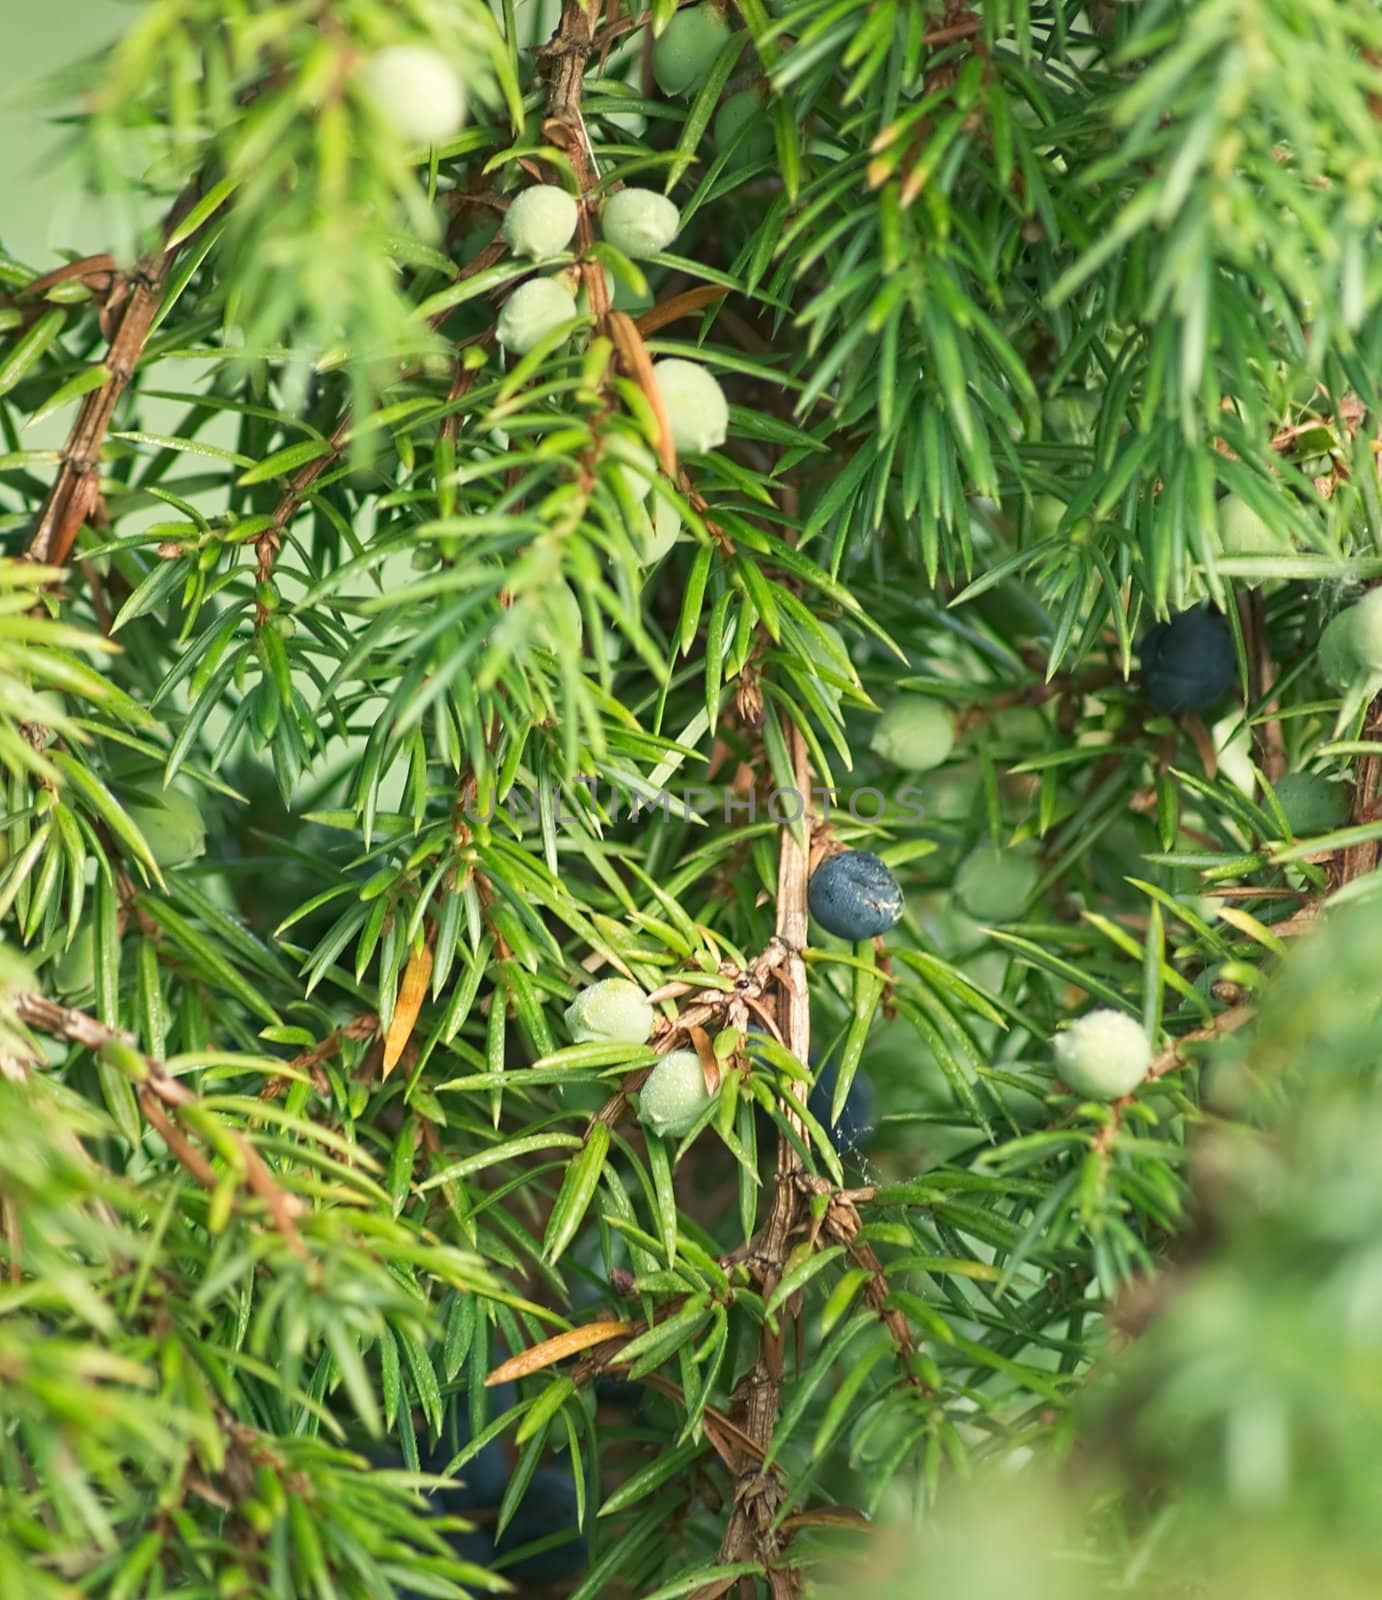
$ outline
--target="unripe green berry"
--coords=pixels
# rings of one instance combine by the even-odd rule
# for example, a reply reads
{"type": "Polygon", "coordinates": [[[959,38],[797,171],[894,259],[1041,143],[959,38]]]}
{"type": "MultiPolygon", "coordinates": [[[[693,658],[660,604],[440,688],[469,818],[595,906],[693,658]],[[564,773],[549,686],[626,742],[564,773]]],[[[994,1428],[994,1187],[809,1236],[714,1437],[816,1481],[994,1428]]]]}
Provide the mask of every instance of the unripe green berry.
{"type": "Polygon", "coordinates": [[[965,763],[934,770],[922,776],[916,787],[924,814],[931,822],[963,822],[975,815],[978,801],[979,769],[977,763],[965,763]]]}
{"type": "Polygon", "coordinates": [[[1044,741],[1049,731],[1047,719],[1036,706],[1018,705],[1000,708],[989,720],[989,728],[992,738],[1001,744],[1024,747],[1044,741]]]}
{"type": "Polygon", "coordinates": [[[672,1051],[662,1058],[644,1083],[639,1097],[639,1117],[645,1126],[663,1138],[681,1138],[687,1133],[710,1102],[699,1057],[693,1050],[672,1051]]]}
{"type": "Polygon", "coordinates": [[[1336,688],[1345,688],[1362,673],[1382,671],[1382,589],[1374,589],[1365,594],[1360,600],[1335,616],[1321,635],[1318,654],[1322,671],[1329,682],[1336,688]]]}
{"type": "Polygon", "coordinates": [[[680,228],[680,215],[677,207],[669,198],[653,190],[635,187],[623,189],[607,198],[601,214],[601,228],[606,241],[629,257],[639,259],[654,255],[664,250],[675,240],[680,228]]]}
{"type": "Polygon", "coordinates": [[[361,71],[361,84],[403,141],[414,145],[435,144],[447,140],[460,128],[466,113],[466,94],[458,75],[447,59],[426,45],[395,44],[378,51],[366,61],[361,71]]]}
{"type": "Polygon", "coordinates": [[[1348,818],[1350,807],[1348,795],[1344,786],[1318,773],[1288,773],[1275,784],[1275,794],[1293,835],[1298,837],[1324,833],[1343,824],[1348,818]]]}
{"type": "Polygon", "coordinates": [[[276,583],[271,578],[255,584],[255,599],[257,603],[266,612],[276,611],[281,604],[281,593],[276,583]]]}
{"type": "Polygon", "coordinates": [[[1040,494],[1033,500],[1032,521],[1033,529],[1038,537],[1047,538],[1055,535],[1067,509],[1066,503],[1051,494],[1040,494]]]}
{"type": "Polygon", "coordinates": [[[776,139],[763,96],[757,89],[747,89],[729,97],[718,110],[713,127],[713,143],[717,152],[734,152],[726,164],[729,170],[757,164],[771,157],[776,147],[776,139]]]}
{"type": "Polygon", "coordinates": [[[644,532],[642,553],[644,565],[652,566],[669,553],[682,532],[682,519],[675,507],[667,500],[661,497],[655,497],[652,503],[650,520],[647,528],[644,532]]]}
{"type": "Polygon", "coordinates": [[[1350,633],[1353,650],[1360,663],[1371,671],[1382,671],[1382,589],[1372,589],[1351,608],[1352,618],[1350,633]]]}
{"type": "Polygon", "coordinates": [[[566,642],[579,643],[583,635],[583,618],[579,601],[570,588],[562,583],[544,595],[548,613],[540,618],[534,630],[534,639],[542,647],[554,653],[566,642]]]}
{"type": "Polygon", "coordinates": [[[958,869],[955,880],[956,897],[965,912],[980,922],[997,923],[1012,921],[1021,914],[1039,878],[1036,863],[1014,850],[1005,850],[992,846],[982,846],[970,854],[958,869]]]}
{"type": "Polygon", "coordinates": [[[669,552],[682,531],[681,515],[670,501],[660,496],[649,501],[658,466],[651,453],[633,440],[620,439],[610,452],[617,463],[613,470],[629,496],[638,506],[629,527],[640,550],[643,565],[652,566],[669,552]]]}
{"type": "Polygon", "coordinates": [[[727,438],[729,414],[727,401],[718,382],[705,368],[696,363],[676,358],[668,358],[655,363],[653,372],[678,452],[702,453],[722,445],[727,438]]]}
{"type": "Polygon", "coordinates": [[[1043,421],[1047,430],[1058,441],[1088,447],[1094,441],[1098,416],[1098,405],[1094,397],[1082,394],[1060,396],[1047,402],[1043,408],[1043,421]]]}
{"type": "Polygon", "coordinates": [[[1269,526],[1259,513],[1238,495],[1230,494],[1218,503],[1218,511],[1220,543],[1225,553],[1232,556],[1279,554],[1289,552],[1292,547],[1289,537],[1284,538],[1269,526]]]}
{"type": "Polygon", "coordinates": [[[618,463],[614,470],[630,497],[641,504],[646,501],[652,489],[652,482],[659,468],[651,452],[640,443],[622,437],[610,446],[611,457],[618,463]]]}
{"type": "Polygon", "coordinates": [[[640,986],[625,978],[609,978],[581,990],[565,1011],[565,1021],[574,1043],[605,1041],[638,1044],[647,1041],[655,1020],[654,1010],[640,986]]]}
{"type": "Polygon", "coordinates": [[[899,697],[889,704],[875,725],[869,746],[880,758],[905,771],[923,772],[943,764],[953,748],[954,730],[950,716],[943,706],[925,696],[910,694],[899,697]]]}
{"type": "Polygon", "coordinates": [[[573,294],[552,278],[539,277],[522,284],[505,302],[498,319],[497,334],[500,343],[513,354],[524,355],[555,331],[576,318],[577,308],[573,294]]]}
{"type": "Polygon", "coordinates": [[[67,997],[86,993],[94,987],[94,932],[89,922],[81,927],[72,942],[56,963],[53,980],[56,992],[67,997]]]}
{"type": "Polygon", "coordinates": [[[657,84],[664,94],[671,96],[686,94],[698,87],[705,79],[731,31],[723,13],[713,5],[704,3],[677,12],[652,47],[652,68],[657,84]]]}
{"type": "Polygon", "coordinates": [[[205,825],[196,801],[179,789],[165,789],[151,804],[132,804],[127,809],[128,815],[148,845],[154,859],[161,868],[175,867],[204,854],[206,845],[205,825]]]}
{"type": "Polygon", "coordinates": [[[1353,640],[1354,608],[1350,607],[1332,618],[1321,634],[1318,650],[1318,659],[1321,671],[1327,682],[1336,689],[1345,689],[1360,672],[1361,665],[1353,640]]]}
{"type": "Polygon", "coordinates": [[[514,253],[540,261],[556,256],[565,250],[576,230],[579,215],[576,201],[564,190],[553,185],[534,185],[520,192],[512,201],[505,215],[502,232],[514,253]]]}
{"type": "Polygon", "coordinates": [[[1104,1007],[1083,1015],[1052,1043],[1058,1074],[1073,1090],[1089,1098],[1112,1101],[1132,1092],[1144,1079],[1151,1064],[1152,1051],[1142,1025],[1126,1014],[1104,1007]]]}

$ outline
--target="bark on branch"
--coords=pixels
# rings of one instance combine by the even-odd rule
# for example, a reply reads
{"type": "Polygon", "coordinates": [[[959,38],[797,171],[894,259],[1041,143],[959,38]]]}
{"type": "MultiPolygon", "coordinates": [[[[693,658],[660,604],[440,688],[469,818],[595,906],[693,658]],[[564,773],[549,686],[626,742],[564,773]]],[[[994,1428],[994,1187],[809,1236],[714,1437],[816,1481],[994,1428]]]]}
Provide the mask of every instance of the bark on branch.
{"type": "MultiPolygon", "coordinates": [[[[140,1052],[131,1033],[107,1025],[86,1013],[27,991],[16,995],[15,1004],[18,1019],[39,1032],[83,1046],[95,1052],[117,1047],[132,1059],[131,1073],[138,1085],[138,1102],[144,1115],[188,1173],[207,1190],[215,1189],[220,1181],[210,1162],[195,1147],[183,1126],[187,1111],[194,1121],[202,1108],[198,1095],[184,1081],[169,1075],[163,1063],[140,1052]]],[[[304,1210],[301,1200],[279,1187],[253,1143],[237,1128],[223,1123],[225,1134],[234,1146],[244,1182],[264,1206],[272,1222],[297,1255],[307,1254],[294,1219],[304,1210]]]]}
{"type": "Polygon", "coordinates": [[[168,272],[192,234],[171,243],[177,229],[201,197],[200,175],[183,190],[163,221],[160,244],[141,258],[131,272],[114,279],[103,314],[110,327],[105,365],[110,373],[105,383],[84,397],[62,452],[58,474],[41,508],[25,557],[40,565],[62,566],[66,562],[81,526],[98,502],[100,483],[100,454],[120,398],[135,373],[159,309],[168,272]]]}

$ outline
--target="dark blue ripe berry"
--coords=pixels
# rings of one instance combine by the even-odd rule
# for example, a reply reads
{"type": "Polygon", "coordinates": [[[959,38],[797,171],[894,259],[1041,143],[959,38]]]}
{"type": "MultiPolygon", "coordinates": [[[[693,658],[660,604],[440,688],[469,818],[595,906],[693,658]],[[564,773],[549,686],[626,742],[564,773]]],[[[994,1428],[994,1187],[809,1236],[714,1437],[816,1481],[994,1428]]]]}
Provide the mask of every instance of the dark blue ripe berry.
{"type": "Polygon", "coordinates": [[[838,1121],[832,1124],[831,1118],[837,1079],[834,1064],[828,1061],[820,1070],[807,1102],[808,1110],[825,1129],[837,1153],[846,1154],[859,1148],[866,1140],[874,1125],[874,1095],[871,1082],[862,1064],[857,1068],[838,1121]]]}
{"type": "Polygon", "coordinates": [[[646,1392],[645,1385],[640,1381],[623,1379],[603,1371],[595,1378],[594,1391],[600,1404],[627,1411],[635,1410],[641,1402],[646,1392]]]}
{"type": "MultiPolygon", "coordinates": [[[[440,1509],[449,1514],[496,1507],[501,1501],[509,1479],[510,1466],[501,1441],[491,1441],[452,1474],[458,1482],[458,1488],[436,1491],[432,1497],[440,1509]]],[[[462,1445],[453,1446],[449,1439],[444,1439],[421,1464],[423,1471],[440,1475],[446,1472],[462,1445]]]]}
{"type": "MultiPolygon", "coordinates": [[[[475,1437],[470,1425],[468,1396],[460,1393],[452,1398],[440,1440],[420,1453],[419,1465],[424,1474],[453,1477],[456,1487],[438,1488],[426,1496],[436,1515],[491,1519],[507,1488],[511,1473],[508,1455],[501,1440],[492,1440],[470,1459],[450,1473],[451,1462],[475,1437]]],[[[449,1529],[445,1536],[453,1554],[459,1559],[488,1571],[496,1558],[491,1533],[482,1526],[464,1532],[449,1529]]],[[[504,1384],[487,1393],[488,1409],[486,1425],[515,1404],[513,1384],[504,1384]]],[[[376,1465],[399,1471],[405,1464],[396,1448],[371,1454],[370,1458],[376,1465]]],[[[399,1600],[424,1600],[419,1591],[399,1590],[399,1600]]]]}
{"type": "Polygon", "coordinates": [[[513,1517],[494,1547],[499,1561],[497,1570],[513,1581],[527,1585],[545,1585],[572,1578],[584,1570],[589,1561],[588,1543],[578,1524],[575,1487],[567,1465],[538,1467],[513,1517]],[[549,1548],[521,1555],[515,1560],[505,1559],[526,1547],[550,1539],[554,1541],[549,1548]]]}
{"type": "Polygon", "coordinates": [[[1236,673],[1236,662],[1230,630],[1221,616],[1202,607],[1180,613],[1150,628],[1138,644],[1143,693],[1154,706],[1169,713],[1208,711],[1228,692],[1236,673]]]}
{"type": "MultiPolygon", "coordinates": [[[[467,1395],[461,1393],[452,1398],[439,1440],[419,1452],[419,1468],[424,1474],[452,1477],[455,1485],[431,1491],[428,1498],[439,1513],[460,1514],[499,1506],[510,1479],[510,1461],[501,1439],[491,1440],[475,1455],[451,1472],[451,1463],[473,1439],[467,1395]]],[[[486,1426],[515,1404],[514,1386],[508,1382],[487,1393],[488,1413],[484,1420],[486,1426]]],[[[400,1471],[404,1466],[403,1456],[396,1447],[370,1452],[369,1459],[377,1466],[400,1471]]]]}
{"type": "Polygon", "coordinates": [[[846,851],[823,860],[809,880],[809,910],[819,924],[829,932],[847,940],[859,941],[883,934],[899,920],[903,909],[903,896],[899,884],[886,864],[875,854],[865,851],[846,851]]]}

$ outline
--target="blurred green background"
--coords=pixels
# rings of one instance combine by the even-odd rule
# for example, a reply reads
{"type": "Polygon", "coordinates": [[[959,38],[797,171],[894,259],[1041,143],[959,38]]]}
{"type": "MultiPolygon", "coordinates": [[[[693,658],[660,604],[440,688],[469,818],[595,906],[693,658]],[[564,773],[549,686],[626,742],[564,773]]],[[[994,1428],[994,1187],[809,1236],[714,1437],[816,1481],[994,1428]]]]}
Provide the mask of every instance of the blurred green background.
{"type": "Polygon", "coordinates": [[[66,249],[85,253],[109,247],[95,209],[78,195],[72,171],[64,168],[59,152],[64,137],[42,92],[45,79],[76,59],[95,53],[130,25],[138,11],[136,0],[0,0],[0,171],[0,240],[13,257],[47,271],[66,249]]]}
{"type": "MultiPolygon", "coordinates": [[[[123,218],[83,188],[75,165],[63,153],[69,134],[59,119],[76,107],[74,99],[64,99],[61,78],[75,63],[99,54],[137,22],[146,0],[0,0],[0,202],[0,243],[13,258],[42,274],[68,258],[118,249],[123,218]]],[[[74,401],[26,429],[23,443],[30,448],[56,448],[65,438],[79,403],[74,401]]],[[[146,401],[143,414],[147,427],[173,429],[184,408],[174,401],[146,401]]],[[[216,418],[200,435],[207,441],[229,448],[234,442],[234,420],[216,418]]],[[[131,532],[162,514],[153,503],[125,526],[131,532]]],[[[222,507],[215,494],[193,496],[213,511],[222,507]]],[[[193,363],[188,370],[188,383],[198,383],[205,369],[193,363]]],[[[150,218],[160,215],[163,206],[156,199],[145,208],[150,218]]]]}

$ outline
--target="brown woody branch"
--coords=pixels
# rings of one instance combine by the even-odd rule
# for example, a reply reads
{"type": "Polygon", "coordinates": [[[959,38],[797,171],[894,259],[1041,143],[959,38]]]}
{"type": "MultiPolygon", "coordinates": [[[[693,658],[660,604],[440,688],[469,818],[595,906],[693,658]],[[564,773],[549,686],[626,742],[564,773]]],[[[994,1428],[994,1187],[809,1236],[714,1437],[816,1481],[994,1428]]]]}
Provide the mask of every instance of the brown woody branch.
{"type": "Polygon", "coordinates": [[[1269,783],[1275,785],[1287,770],[1288,760],[1280,718],[1275,714],[1277,707],[1268,699],[1277,677],[1271,653],[1262,594],[1258,588],[1238,592],[1236,598],[1237,608],[1248,652],[1249,682],[1249,702],[1262,705],[1271,714],[1262,718],[1253,728],[1252,735],[1255,760],[1269,783]]]}
{"type": "Polygon", "coordinates": [[[884,1325],[905,1368],[908,1382],[927,1393],[931,1392],[915,1371],[916,1343],[906,1316],[890,1304],[886,1274],[882,1263],[872,1247],[857,1238],[860,1222],[857,1205],[874,1197],[877,1189],[837,1190],[825,1180],[802,1174],[797,1181],[803,1195],[825,1197],[825,1207],[812,1233],[813,1241],[820,1233],[844,1247],[856,1264],[869,1274],[863,1290],[866,1301],[884,1325]]]}
{"type": "Polygon", "coordinates": [[[66,562],[80,528],[97,504],[100,486],[100,454],[119,399],[133,377],[160,306],[165,279],[180,250],[193,235],[170,244],[176,229],[202,196],[200,175],[183,190],[163,221],[160,244],[140,259],[130,274],[117,276],[110,286],[103,313],[109,341],[105,364],[111,374],[103,385],[85,396],[62,451],[58,475],[39,513],[26,554],[28,560],[43,565],[61,566],[66,562]]]}
{"type": "Polygon", "coordinates": [[[607,329],[624,368],[641,389],[655,417],[658,430],[658,454],[664,470],[690,494],[691,486],[682,474],[679,480],[670,427],[638,323],[612,307],[603,269],[589,253],[594,240],[593,219],[587,197],[599,179],[581,112],[583,74],[594,47],[595,25],[601,0],[565,0],[560,23],[552,39],[539,51],[539,64],[548,82],[548,113],[543,126],[544,136],[567,156],[582,200],[577,215],[578,269],[595,323],[607,329]]]}
{"type": "MultiPolygon", "coordinates": [[[[201,1104],[198,1095],[183,1082],[169,1075],[163,1063],[140,1052],[130,1032],[106,1025],[86,1013],[30,992],[19,993],[14,1001],[19,1020],[42,1033],[97,1051],[109,1051],[113,1047],[137,1059],[138,1099],[142,1112],[189,1174],[205,1188],[216,1189],[219,1180],[213,1167],[195,1147],[179,1123],[184,1112],[201,1104]]],[[[239,1129],[227,1124],[224,1130],[236,1148],[246,1183],[265,1207],[276,1228],[298,1256],[307,1254],[294,1219],[304,1210],[301,1201],[283,1190],[275,1181],[257,1150],[239,1129]]]]}
{"type": "Polygon", "coordinates": [[[13,291],[0,296],[0,305],[17,311],[21,318],[21,326],[27,326],[44,314],[47,295],[52,290],[67,284],[74,284],[87,290],[94,303],[104,305],[121,276],[115,257],[107,253],[100,253],[69,262],[32,280],[13,291]]]}
{"type": "MultiPolygon", "coordinates": [[[[785,824],[781,832],[775,937],[744,972],[726,972],[734,988],[697,993],[656,1043],[664,1051],[678,1038],[692,1039],[710,1021],[742,1027],[752,1014],[767,1025],[799,1060],[808,1060],[810,1041],[809,995],[801,950],[807,942],[807,890],[811,850],[785,824]]],[[[590,211],[584,200],[598,179],[580,111],[583,74],[593,48],[598,0],[565,0],[558,30],[538,56],[549,91],[544,136],[566,154],[582,198],[577,229],[582,278],[596,322],[609,330],[622,364],[646,394],[657,416],[661,462],[670,474],[676,471],[669,430],[639,327],[610,307],[603,273],[587,253],[593,238],[590,211]]],[[[775,1600],[791,1600],[800,1590],[794,1573],[782,1561],[784,1537],[778,1522],[784,1492],[779,1481],[761,1465],[772,1442],[778,1416],[788,1329],[798,1308],[789,1303],[775,1326],[763,1328],[756,1365],[735,1394],[735,1429],[744,1441],[725,1451],[729,1437],[716,1441],[736,1475],[733,1506],[720,1550],[720,1561],[761,1564],[775,1600]]],[[[781,1280],[793,1237],[803,1221],[802,1163],[791,1140],[779,1137],[774,1189],[767,1220],[745,1259],[766,1298],[781,1280]]],[[[806,743],[794,726],[786,734],[799,795],[809,795],[811,774],[806,743]]],[[[646,1073],[631,1075],[595,1119],[613,1123],[646,1073]]],[[[797,1135],[804,1133],[798,1117],[784,1107],[797,1135]]],[[[593,1351],[587,1361],[598,1362],[605,1351],[593,1351]]]]}
{"type": "MultiPolygon", "coordinates": [[[[785,823],[780,836],[776,940],[787,952],[777,967],[778,1015],[784,1046],[801,1061],[808,1060],[810,1041],[809,994],[801,951],[807,941],[807,893],[810,853],[785,823]]],[[[790,1600],[800,1592],[795,1572],[780,1562],[785,1541],[777,1520],[784,1496],[780,1483],[753,1460],[742,1461],[730,1519],[718,1553],[721,1563],[756,1561],[763,1565],[774,1600],[790,1600]]],[[[764,1298],[770,1296],[783,1275],[792,1237],[802,1218],[802,1163],[791,1140],[779,1135],[772,1206],[756,1254],[764,1298]]],[[[784,1305],[776,1330],[764,1324],[755,1367],[735,1393],[744,1406],[743,1429],[765,1455],[771,1444],[778,1416],[788,1327],[796,1307],[784,1305]]],[[[811,774],[806,744],[794,725],[786,731],[797,790],[803,798],[811,793],[811,774]]],[[[799,1136],[804,1131],[797,1115],[785,1106],[783,1110],[799,1136]]]]}
{"type": "Polygon", "coordinates": [[[1210,1022],[1183,1035],[1161,1050],[1153,1060],[1145,1081],[1152,1082],[1184,1065],[1180,1052],[1186,1045],[1203,1042],[1227,1036],[1250,1022],[1255,1014],[1255,1007],[1249,1004],[1240,1004],[1231,1007],[1210,1022]]]}
{"type": "MultiPolygon", "coordinates": [[[[1382,786],[1382,759],[1375,755],[1366,755],[1360,758],[1354,776],[1349,823],[1356,825],[1376,820],[1379,790],[1382,786]]],[[[1334,887],[1339,888],[1372,872],[1378,864],[1379,848],[1378,840],[1370,840],[1347,847],[1334,862],[1331,872],[1334,887]]],[[[1366,740],[1377,741],[1382,734],[1382,695],[1369,704],[1361,736],[1366,740]]]]}
{"type": "MultiPolygon", "coordinates": [[[[374,1012],[363,1012],[349,1022],[334,1029],[319,1043],[302,1051],[288,1062],[288,1068],[310,1074],[315,1089],[321,1094],[329,1093],[329,1083],[320,1070],[322,1064],[340,1051],[346,1042],[368,1040],[379,1032],[379,1018],[374,1012]]],[[[261,1090],[259,1099],[274,1100],[281,1096],[289,1080],[281,1077],[270,1078],[261,1090]]]]}

